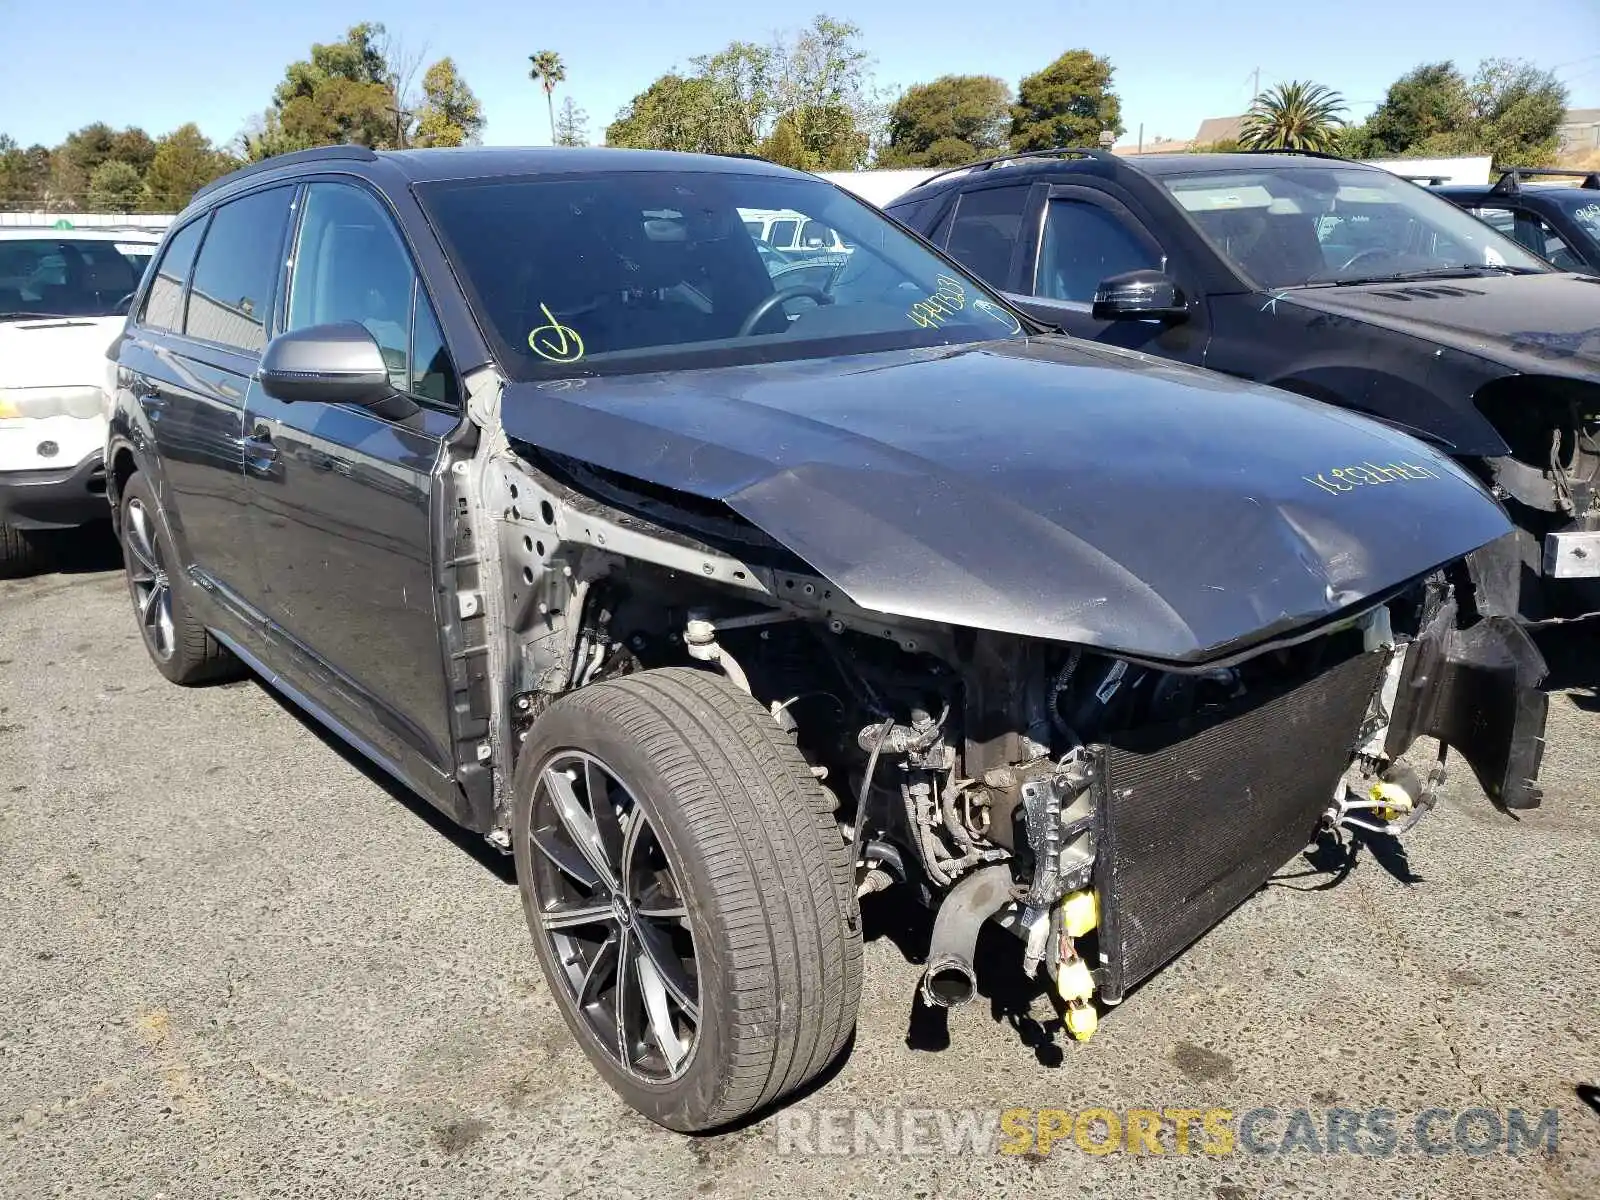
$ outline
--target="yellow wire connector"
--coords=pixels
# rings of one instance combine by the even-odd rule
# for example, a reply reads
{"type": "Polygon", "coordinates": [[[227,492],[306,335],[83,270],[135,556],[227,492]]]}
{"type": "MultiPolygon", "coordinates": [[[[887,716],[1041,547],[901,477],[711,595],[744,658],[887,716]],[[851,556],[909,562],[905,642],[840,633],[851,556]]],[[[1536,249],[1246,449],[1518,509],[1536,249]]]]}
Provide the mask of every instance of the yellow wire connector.
{"type": "Polygon", "coordinates": [[[1086,1001],[1079,1001],[1070,1005],[1066,1015],[1066,1027],[1073,1040],[1085,1041],[1092,1037],[1096,1031],[1098,1022],[1098,1015],[1093,1003],[1086,1001]]]}
{"type": "Polygon", "coordinates": [[[1056,979],[1059,996],[1069,1004],[1088,1000],[1093,996],[1094,984],[1091,973],[1086,963],[1080,958],[1073,958],[1059,963],[1056,979]]]}
{"type": "Polygon", "coordinates": [[[1394,782],[1380,781],[1372,786],[1369,795],[1373,801],[1380,802],[1381,806],[1375,810],[1384,821],[1393,821],[1402,814],[1411,812],[1414,807],[1413,799],[1404,788],[1394,782]]]}
{"type": "Polygon", "coordinates": [[[1095,894],[1091,891],[1084,890],[1071,893],[1062,902],[1061,910],[1062,930],[1067,936],[1074,938],[1083,936],[1095,928],[1098,922],[1098,908],[1095,894]]]}

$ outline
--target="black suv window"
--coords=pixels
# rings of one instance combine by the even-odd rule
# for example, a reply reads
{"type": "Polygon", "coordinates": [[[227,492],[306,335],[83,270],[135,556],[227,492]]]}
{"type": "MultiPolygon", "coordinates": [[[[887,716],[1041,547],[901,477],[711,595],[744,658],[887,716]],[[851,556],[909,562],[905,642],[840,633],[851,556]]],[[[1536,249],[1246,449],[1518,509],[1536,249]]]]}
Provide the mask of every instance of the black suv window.
{"type": "Polygon", "coordinates": [[[206,223],[203,217],[178,230],[168,241],[138,316],[139,323],[157,329],[173,332],[181,331],[183,323],[183,294],[206,223]]]}
{"type": "Polygon", "coordinates": [[[444,403],[455,403],[456,390],[436,318],[418,284],[409,254],[384,206],[369,193],[352,185],[314,183],[308,190],[295,253],[288,308],[287,329],[345,322],[360,323],[378,342],[395,388],[444,403]],[[413,334],[413,299],[415,295],[415,330],[413,334]]]}
{"type": "Polygon", "coordinates": [[[948,238],[947,251],[958,261],[992,284],[1003,287],[1010,285],[1009,268],[1013,245],[1019,233],[1029,190],[1026,184],[963,193],[959,199],[948,238]]]}
{"type": "Polygon", "coordinates": [[[1048,207],[1039,262],[1036,294],[1049,298],[1087,302],[1092,301],[1100,282],[1111,276],[1138,269],[1159,269],[1161,264],[1145,243],[1112,212],[1097,204],[1067,199],[1054,199],[1048,207]]]}
{"type": "Polygon", "coordinates": [[[293,188],[281,187],[255,193],[224,204],[215,211],[195,265],[183,331],[190,336],[254,352],[264,349],[269,311],[293,188]]]}

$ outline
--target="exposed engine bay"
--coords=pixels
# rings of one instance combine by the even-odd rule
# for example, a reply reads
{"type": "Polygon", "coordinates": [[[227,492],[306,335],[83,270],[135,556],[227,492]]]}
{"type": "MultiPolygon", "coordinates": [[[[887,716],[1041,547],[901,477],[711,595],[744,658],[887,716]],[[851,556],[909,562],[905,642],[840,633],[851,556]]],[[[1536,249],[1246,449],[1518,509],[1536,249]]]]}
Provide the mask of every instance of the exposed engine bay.
{"type": "Polygon", "coordinates": [[[475,526],[473,506],[455,504],[459,539],[494,542],[478,569],[505,584],[462,593],[461,616],[483,620],[487,676],[462,672],[463,696],[488,714],[485,759],[507,760],[540,713],[566,692],[637,671],[686,664],[720,672],[769,711],[836,802],[839,837],[853,849],[859,895],[905,887],[938,912],[921,996],[930,1004],[958,1005],[976,994],[973,951],[980,925],[993,918],[1022,939],[1025,971],[1052,977],[1071,1034],[1087,1038],[1097,1025],[1095,1001],[1114,1003],[1233,909],[1322,829],[1404,833],[1429,809],[1444,775],[1446,746],[1488,726],[1487,751],[1468,759],[1495,803],[1508,807],[1534,806],[1544,715],[1535,683],[1543,663],[1515,622],[1473,599],[1488,580],[1439,573],[1331,622],[1251,646],[1214,662],[1179,667],[1065,644],[867,611],[721,505],[645,486],[521,445],[489,466],[481,482],[493,521],[475,526]],[[1398,761],[1420,735],[1440,738],[1439,760],[1423,777],[1398,761]]]}

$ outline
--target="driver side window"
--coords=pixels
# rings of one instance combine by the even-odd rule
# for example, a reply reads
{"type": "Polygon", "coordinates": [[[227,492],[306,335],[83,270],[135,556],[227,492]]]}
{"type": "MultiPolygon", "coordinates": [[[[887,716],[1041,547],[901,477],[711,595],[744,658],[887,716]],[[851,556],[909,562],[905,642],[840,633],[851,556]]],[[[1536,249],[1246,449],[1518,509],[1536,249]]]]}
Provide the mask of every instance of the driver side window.
{"type": "Polygon", "coordinates": [[[370,332],[380,347],[395,389],[438,402],[452,400],[456,391],[431,307],[417,283],[409,255],[384,207],[364,190],[344,184],[314,183],[308,189],[294,259],[287,324],[288,330],[341,322],[357,322],[370,332]],[[416,348],[429,360],[412,365],[414,297],[416,316],[416,348]]]}
{"type": "Polygon", "coordinates": [[[1087,303],[1092,302],[1100,283],[1108,277],[1139,269],[1160,269],[1162,265],[1144,242],[1113,213],[1097,204],[1069,199],[1054,199],[1049,202],[1038,268],[1036,294],[1047,298],[1087,303]]]}

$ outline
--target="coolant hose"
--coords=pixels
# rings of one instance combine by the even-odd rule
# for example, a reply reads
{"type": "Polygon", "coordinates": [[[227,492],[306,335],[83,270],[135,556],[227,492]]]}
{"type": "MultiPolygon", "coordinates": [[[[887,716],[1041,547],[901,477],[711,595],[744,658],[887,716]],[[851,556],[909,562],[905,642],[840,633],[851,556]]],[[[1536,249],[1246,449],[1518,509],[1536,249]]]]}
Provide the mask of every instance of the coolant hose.
{"type": "Polygon", "coordinates": [[[1013,882],[1010,867],[1004,863],[976,869],[956,885],[940,906],[935,919],[927,965],[921,983],[922,996],[929,1005],[953,1007],[970,1001],[976,993],[974,958],[977,936],[982,925],[1013,899],[1013,882]]]}

